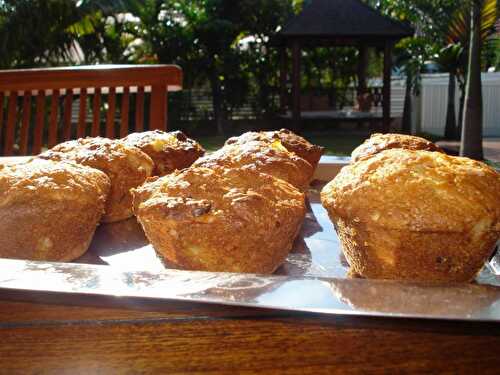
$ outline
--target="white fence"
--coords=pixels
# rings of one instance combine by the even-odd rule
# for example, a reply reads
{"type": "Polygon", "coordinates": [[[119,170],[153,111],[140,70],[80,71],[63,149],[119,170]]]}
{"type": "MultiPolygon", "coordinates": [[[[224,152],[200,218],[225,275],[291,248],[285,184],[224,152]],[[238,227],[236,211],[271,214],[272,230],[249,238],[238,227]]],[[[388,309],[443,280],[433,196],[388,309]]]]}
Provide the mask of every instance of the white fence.
{"type": "MultiPolygon", "coordinates": [[[[430,74],[423,77],[420,97],[415,99],[413,107],[416,112],[414,115],[414,130],[442,136],[444,133],[448,96],[448,86],[449,78],[448,74],[430,74]]],[[[500,137],[500,73],[482,73],[483,100],[483,135],[489,137],[500,137]]],[[[458,119],[460,91],[457,84],[455,103],[456,113],[458,119]]]]}

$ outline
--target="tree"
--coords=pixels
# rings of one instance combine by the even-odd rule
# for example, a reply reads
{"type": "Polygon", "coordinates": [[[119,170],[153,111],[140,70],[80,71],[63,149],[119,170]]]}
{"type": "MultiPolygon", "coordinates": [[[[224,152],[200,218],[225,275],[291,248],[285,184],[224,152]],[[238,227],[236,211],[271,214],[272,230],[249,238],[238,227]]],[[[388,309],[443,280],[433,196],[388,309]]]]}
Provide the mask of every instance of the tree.
{"type": "Polygon", "coordinates": [[[122,0],[111,2],[103,0],[81,0],[77,2],[73,0],[5,0],[0,2],[0,68],[15,68],[45,66],[53,66],[78,63],[84,61],[86,56],[81,56],[81,50],[78,42],[86,38],[93,43],[93,51],[99,51],[94,61],[101,61],[103,48],[97,27],[107,15],[112,14],[119,9],[123,9],[122,0]]]}
{"type": "Polygon", "coordinates": [[[481,18],[482,0],[472,0],[470,7],[471,17],[470,36],[467,73],[466,92],[464,109],[461,146],[460,149],[460,155],[479,160],[483,160],[482,133],[482,108],[481,61],[481,18]]]}
{"type": "Polygon", "coordinates": [[[444,37],[442,30],[448,27],[449,16],[459,5],[459,1],[455,0],[379,0],[374,2],[382,13],[400,20],[410,22],[416,30],[416,35],[402,40],[396,45],[395,54],[396,65],[401,67],[406,77],[405,103],[403,113],[402,127],[404,132],[409,132],[411,128],[411,96],[413,92],[418,94],[419,90],[421,72],[426,62],[432,59],[436,52],[444,42],[444,37]]]}
{"type": "Polygon", "coordinates": [[[244,0],[239,2],[242,10],[246,15],[243,20],[244,26],[235,43],[244,57],[244,64],[242,68],[242,73],[247,72],[250,94],[255,96],[256,100],[252,105],[257,116],[272,116],[277,109],[274,98],[277,93],[279,64],[277,50],[272,44],[272,36],[280,26],[284,25],[294,12],[292,1],[272,0],[244,0]]]}
{"type": "Polygon", "coordinates": [[[144,41],[143,52],[160,62],[167,63],[177,63],[183,67],[186,87],[210,87],[215,121],[219,134],[226,133],[226,119],[234,108],[242,105],[252,89],[258,96],[258,108],[263,108],[263,112],[267,112],[273,101],[268,99],[272,92],[272,85],[278,70],[276,52],[269,45],[271,35],[288,17],[291,12],[291,2],[279,0],[243,0],[238,2],[227,0],[194,0],[182,2],[171,0],[148,0],[144,1],[126,0],[128,10],[141,20],[136,36],[144,41]],[[250,41],[243,47],[241,43],[245,39],[250,41]]]}
{"type": "Polygon", "coordinates": [[[426,38],[420,37],[414,37],[410,38],[406,38],[396,45],[395,52],[397,66],[401,66],[406,77],[404,106],[402,120],[402,129],[403,133],[411,133],[412,96],[413,94],[418,95],[420,86],[421,72],[425,62],[432,54],[434,47],[428,43],[426,38]]]}
{"type": "Polygon", "coordinates": [[[3,20],[0,30],[0,67],[5,68],[42,66],[47,65],[59,65],[71,59],[71,48],[74,38],[66,29],[81,19],[78,9],[73,1],[65,0],[52,0],[48,1],[38,0],[6,0],[0,3],[0,16],[3,20]]]}
{"type": "Polygon", "coordinates": [[[462,61],[464,58],[464,50],[460,43],[451,44],[441,49],[437,57],[437,61],[444,70],[449,73],[448,96],[445,128],[445,132],[444,134],[446,139],[455,139],[459,138],[459,133],[457,127],[457,122],[455,108],[456,86],[456,81],[460,78],[463,73],[462,69],[463,65],[462,61]]]}
{"type": "MultiPolygon", "coordinates": [[[[459,116],[457,134],[462,133],[463,118],[466,92],[465,81],[467,71],[467,67],[471,29],[471,19],[470,2],[466,1],[460,4],[453,14],[449,23],[442,32],[445,36],[446,42],[451,46],[455,46],[455,52],[462,51],[462,53],[449,54],[443,57],[446,61],[445,68],[447,71],[452,70],[449,74],[455,74],[458,81],[461,93],[459,103],[459,116]]],[[[497,17],[497,10],[500,4],[497,0],[483,0],[481,3],[480,16],[480,36],[481,50],[484,52],[491,49],[495,46],[490,39],[497,17]]],[[[454,101],[450,96],[447,102],[454,101]]],[[[484,60],[484,56],[479,56],[484,60]]]]}

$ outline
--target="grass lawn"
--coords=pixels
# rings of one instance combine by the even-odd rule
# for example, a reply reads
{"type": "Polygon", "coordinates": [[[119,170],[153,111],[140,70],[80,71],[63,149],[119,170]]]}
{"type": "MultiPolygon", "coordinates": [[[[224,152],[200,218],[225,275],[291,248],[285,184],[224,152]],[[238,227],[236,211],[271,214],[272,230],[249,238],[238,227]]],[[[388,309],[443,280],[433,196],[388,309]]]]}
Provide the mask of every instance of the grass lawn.
{"type": "MultiPolygon", "coordinates": [[[[310,142],[325,147],[325,155],[349,156],[354,148],[355,148],[365,140],[369,135],[356,133],[322,132],[304,132],[300,134],[310,142]]],[[[222,147],[226,139],[226,138],[219,136],[213,136],[209,137],[196,137],[196,138],[208,152],[214,151],[222,147]]]]}

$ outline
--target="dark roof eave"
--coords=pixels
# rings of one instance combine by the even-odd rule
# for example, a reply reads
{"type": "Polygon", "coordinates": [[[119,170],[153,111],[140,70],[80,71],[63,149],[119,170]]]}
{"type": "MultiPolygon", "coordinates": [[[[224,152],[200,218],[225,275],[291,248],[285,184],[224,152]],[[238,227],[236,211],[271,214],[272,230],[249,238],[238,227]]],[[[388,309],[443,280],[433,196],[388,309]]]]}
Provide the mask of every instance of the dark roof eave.
{"type": "Polygon", "coordinates": [[[393,43],[405,38],[414,36],[413,32],[408,34],[388,35],[367,35],[369,34],[361,35],[336,35],[336,36],[321,34],[313,34],[309,35],[299,34],[295,35],[293,34],[289,35],[277,34],[271,38],[270,43],[271,46],[280,47],[288,45],[291,41],[298,40],[303,41],[310,45],[316,44],[318,46],[330,43],[335,45],[335,41],[345,40],[354,41],[353,44],[382,44],[386,41],[393,42],[393,43]]]}
{"type": "Polygon", "coordinates": [[[313,34],[308,34],[290,33],[288,34],[280,33],[275,35],[283,39],[309,38],[320,38],[325,39],[346,38],[365,39],[376,38],[396,38],[401,39],[413,36],[414,33],[375,34],[334,34],[336,35],[328,34],[321,34],[317,33],[313,34]]]}
{"type": "Polygon", "coordinates": [[[276,36],[282,40],[302,38],[332,38],[368,39],[372,40],[377,39],[397,40],[414,35],[414,30],[408,23],[395,20],[381,13],[360,0],[313,0],[301,13],[290,18],[281,31],[276,36]],[[357,18],[362,22],[355,27],[351,27],[357,18]],[[346,23],[345,20],[352,20],[346,23]]]}

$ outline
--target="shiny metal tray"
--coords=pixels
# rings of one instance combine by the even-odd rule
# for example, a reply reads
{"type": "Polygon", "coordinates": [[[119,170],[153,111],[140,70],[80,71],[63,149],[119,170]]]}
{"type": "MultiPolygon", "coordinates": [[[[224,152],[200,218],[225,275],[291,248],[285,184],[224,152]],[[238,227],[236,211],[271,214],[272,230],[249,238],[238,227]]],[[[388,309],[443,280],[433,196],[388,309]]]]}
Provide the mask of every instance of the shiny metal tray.
{"type": "Polygon", "coordinates": [[[433,286],[377,280],[353,279],[348,276],[348,265],[342,254],[339,241],[331,223],[319,200],[319,192],[324,183],[332,178],[347,161],[345,158],[324,157],[316,173],[316,179],[309,192],[309,210],[300,234],[295,242],[293,250],[282,267],[273,276],[185,271],[170,269],[156,255],[135,219],[99,226],[88,253],[73,263],[55,263],[0,259],[0,296],[3,291],[11,295],[30,293],[61,293],[73,295],[77,300],[79,295],[101,295],[153,299],[167,304],[173,301],[184,301],[333,314],[438,319],[489,321],[500,322],[500,253],[496,254],[486,265],[474,283],[433,286]]]}

